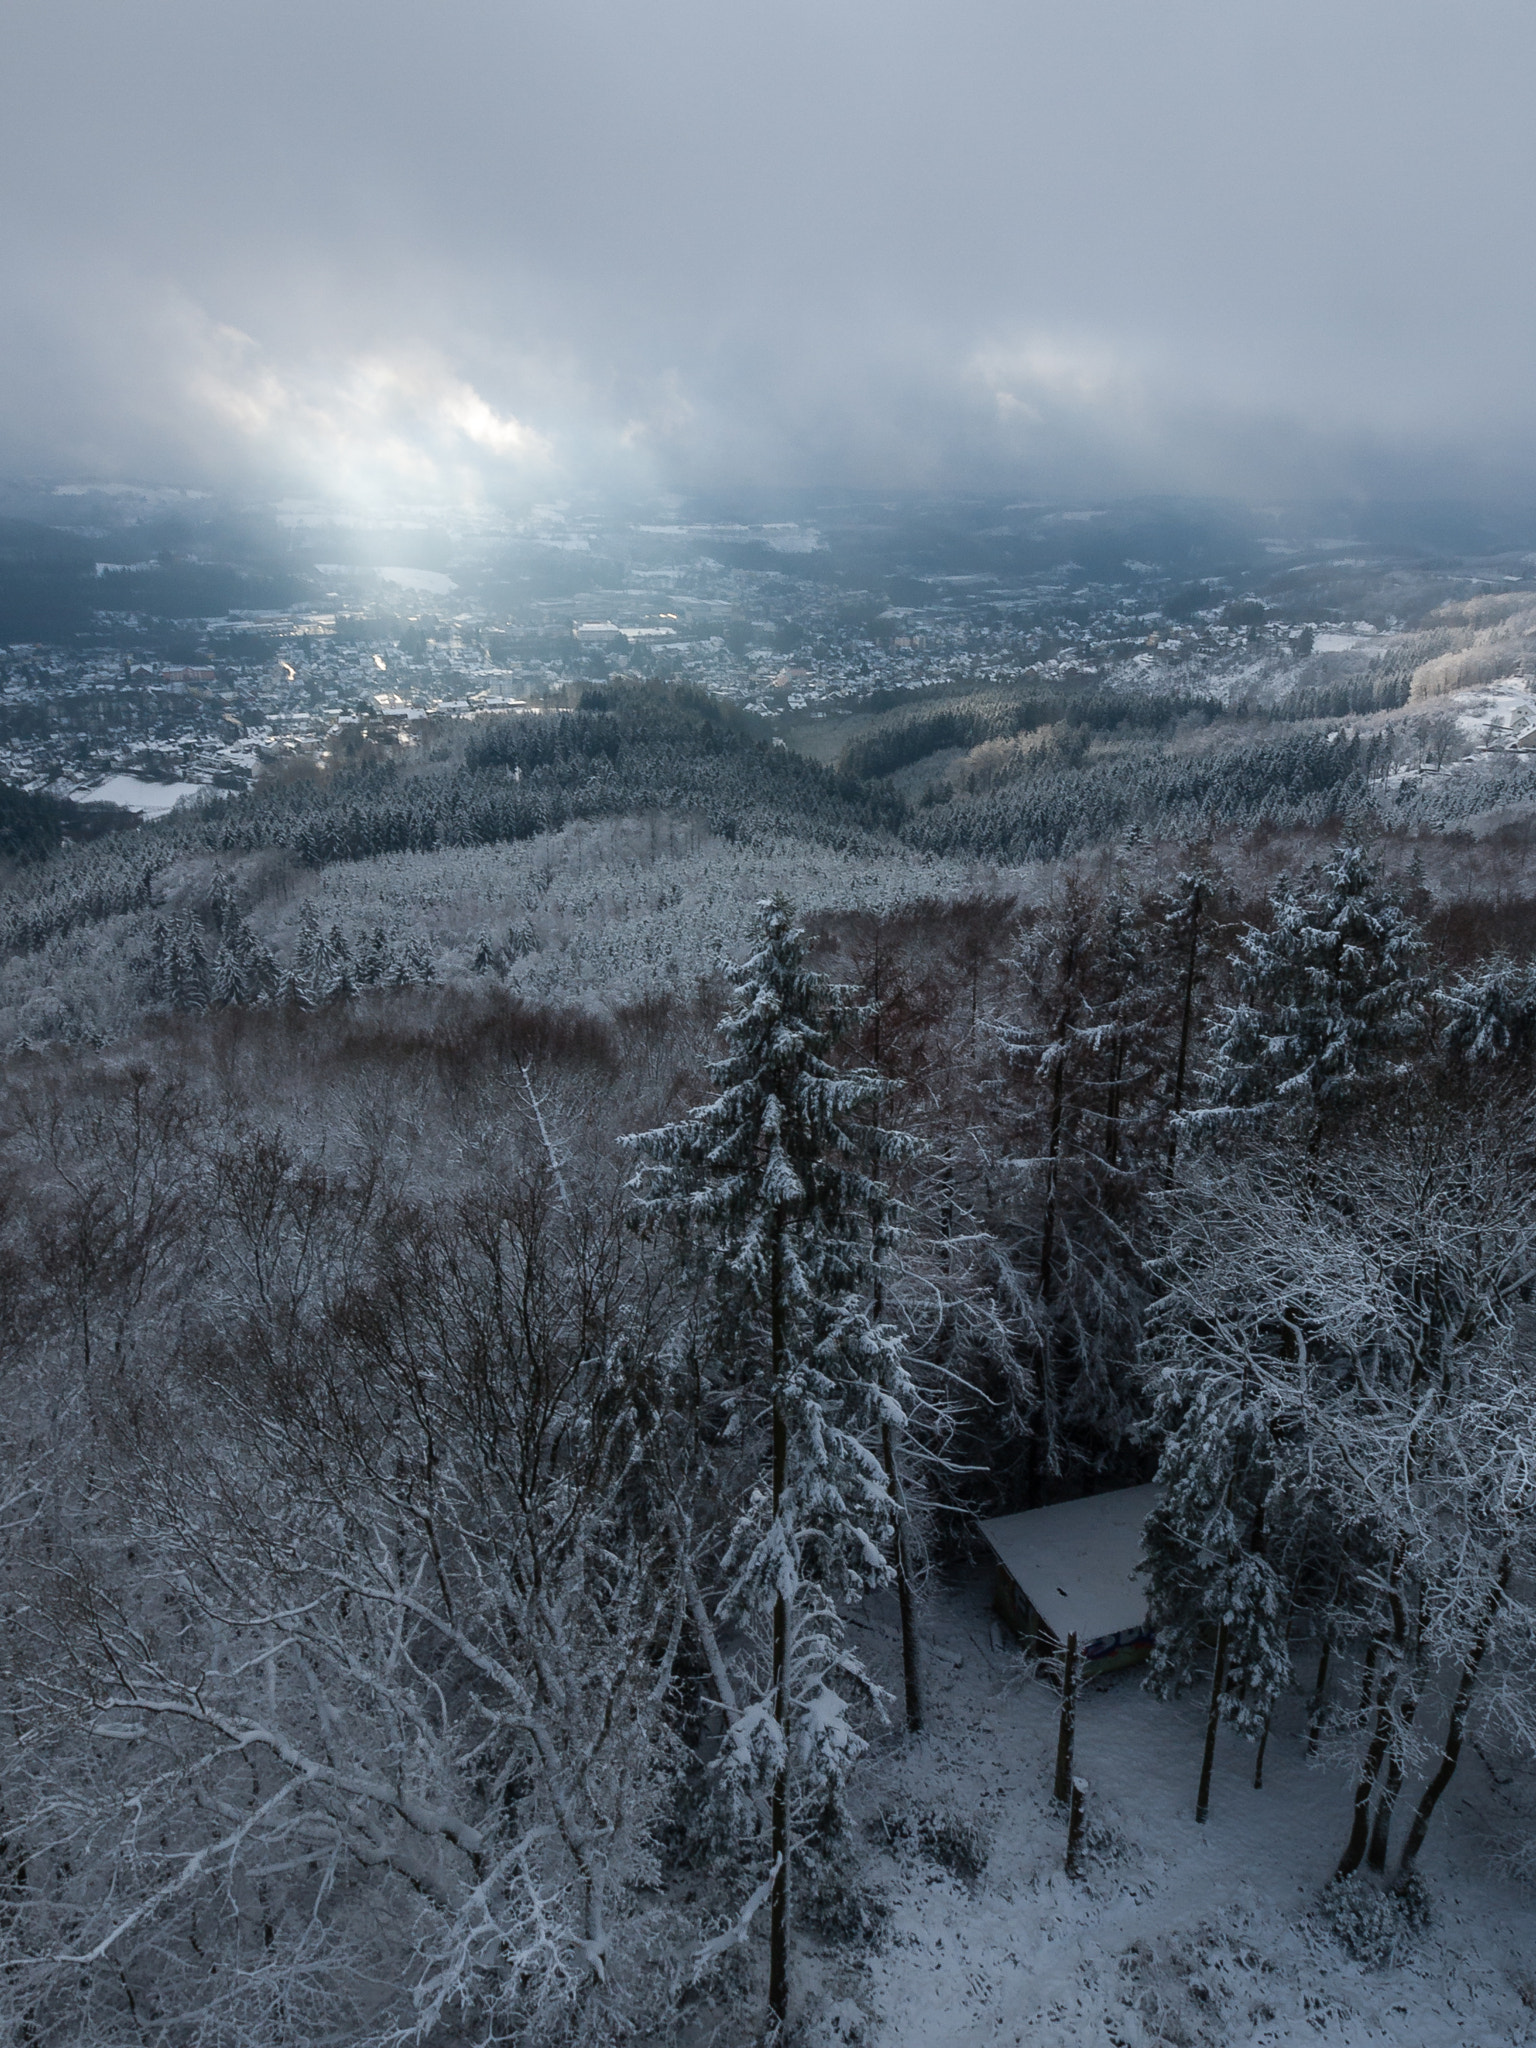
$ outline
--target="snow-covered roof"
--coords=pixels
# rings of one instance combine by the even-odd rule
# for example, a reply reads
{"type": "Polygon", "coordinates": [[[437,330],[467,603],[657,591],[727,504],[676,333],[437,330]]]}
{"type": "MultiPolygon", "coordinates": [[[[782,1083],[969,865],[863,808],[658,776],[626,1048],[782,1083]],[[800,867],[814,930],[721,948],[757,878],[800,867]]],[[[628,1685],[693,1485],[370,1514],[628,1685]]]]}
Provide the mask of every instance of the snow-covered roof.
{"type": "Polygon", "coordinates": [[[1132,1574],[1142,1555],[1142,1529],[1160,1491],[1151,1484],[1109,1492],[980,1522],[981,1533],[1042,1620],[1063,1643],[1074,1630],[1082,1646],[1145,1624],[1146,1589],[1132,1574]]]}

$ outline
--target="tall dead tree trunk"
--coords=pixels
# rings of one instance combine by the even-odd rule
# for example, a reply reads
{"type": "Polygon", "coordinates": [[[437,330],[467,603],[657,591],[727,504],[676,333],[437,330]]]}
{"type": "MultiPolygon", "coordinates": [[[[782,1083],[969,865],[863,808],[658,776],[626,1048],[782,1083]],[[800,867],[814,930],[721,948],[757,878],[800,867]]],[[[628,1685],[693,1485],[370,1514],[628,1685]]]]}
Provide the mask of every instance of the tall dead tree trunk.
{"type": "Polygon", "coordinates": [[[1053,1794],[1058,1801],[1065,1802],[1070,1798],[1075,1758],[1075,1729],[1078,1688],[1078,1644],[1075,1630],[1068,1635],[1064,1662],[1056,1764],[1053,1794]]]}
{"type": "Polygon", "coordinates": [[[1042,1303],[1049,1306],[1055,1293],[1055,1244],[1059,1195],[1058,1190],[1059,1167],[1065,1112],[1065,1094],[1069,1013],[1064,1010],[1056,1034],[1046,1152],[1046,1181],[1038,1273],[1039,1292],[1042,1303]]]}
{"type": "Polygon", "coordinates": [[[1111,1065],[1111,1074],[1106,1101],[1104,1157],[1106,1166],[1113,1172],[1118,1172],[1119,1164],[1124,1070],[1126,1051],[1124,1038],[1116,1036],[1111,1065]]]}

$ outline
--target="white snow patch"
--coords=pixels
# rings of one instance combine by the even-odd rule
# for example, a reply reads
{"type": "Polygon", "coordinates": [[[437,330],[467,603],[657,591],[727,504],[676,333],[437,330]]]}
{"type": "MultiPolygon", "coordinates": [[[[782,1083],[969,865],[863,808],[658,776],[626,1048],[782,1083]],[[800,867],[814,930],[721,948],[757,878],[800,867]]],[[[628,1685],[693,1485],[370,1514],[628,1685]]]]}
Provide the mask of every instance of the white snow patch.
{"type": "Polygon", "coordinates": [[[182,781],[163,783],[146,781],[132,775],[120,773],[108,777],[97,786],[71,791],[72,800],[83,802],[110,802],[149,818],[164,816],[185,798],[195,798],[203,793],[204,785],[182,781]]]}
{"type": "Polygon", "coordinates": [[[456,582],[444,574],[408,566],[386,566],[378,569],[377,574],[382,580],[402,589],[437,596],[447,596],[457,588],[456,582]]]}

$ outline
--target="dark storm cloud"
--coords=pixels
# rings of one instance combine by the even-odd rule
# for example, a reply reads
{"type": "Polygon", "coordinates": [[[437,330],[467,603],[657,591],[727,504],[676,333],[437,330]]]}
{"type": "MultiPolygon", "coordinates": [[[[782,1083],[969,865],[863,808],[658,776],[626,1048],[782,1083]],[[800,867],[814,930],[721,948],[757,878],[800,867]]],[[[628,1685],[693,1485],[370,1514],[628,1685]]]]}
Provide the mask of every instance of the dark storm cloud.
{"type": "Polygon", "coordinates": [[[51,0],[8,22],[0,243],[0,454],[10,467],[424,496],[595,479],[642,484],[743,480],[1197,486],[1260,492],[1358,485],[1527,484],[1536,468],[1536,398],[1529,370],[1536,276],[1528,257],[1536,167],[1525,98],[1536,57],[1536,14],[1522,5],[1308,4],[944,4],[564,0],[558,5],[51,0]]]}

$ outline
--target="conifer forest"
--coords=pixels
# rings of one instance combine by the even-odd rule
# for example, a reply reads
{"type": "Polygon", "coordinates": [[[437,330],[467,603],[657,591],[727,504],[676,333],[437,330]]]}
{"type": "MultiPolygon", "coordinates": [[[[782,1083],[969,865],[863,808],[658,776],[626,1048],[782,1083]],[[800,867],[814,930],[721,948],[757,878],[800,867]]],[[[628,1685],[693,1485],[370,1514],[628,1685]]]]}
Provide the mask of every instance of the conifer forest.
{"type": "MultiPolygon", "coordinates": [[[[1235,1829],[1262,1878],[1266,1819],[1305,1785],[1306,1882],[1232,1931],[1198,1917],[1108,1950],[1032,2040],[1264,2041],[1368,2023],[1316,1987],[1343,1966],[1367,1986],[1427,1954],[1475,1837],[1510,1899],[1536,1878],[1536,835],[1517,757],[1492,751],[1435,771],[1424,706],[1368,677],[1360,708],[1171,694],[921,698],[856,727],[838,758],[786,746],[704,690],[623,674],[532,715],[468,720],[430,762],[366,758],[192,803],[134,829],[62,834],[41,809],[3,884],[0,1472],[0,2029],[34,2048],[287,2048],[287,2044],[970,2042],[910,2004],[925,1911],[985,1923],[1005,1848],[1058,1917],[1134,1890],[1151,1847],[1128,1786],[1158,1758],[1191,1830],[1235,1829]],[[1156,1481],[1144,1542],[1150,1661],[1087,1689],[995,1618],[978,1520],[1156,1481]],[[1048,1793],[1064,1681],[1082,1770],[1070,1815],[1048,1793]],[[1110,1712],[1133,1769],[1110,1800],[1091,1761],[1110,1712]]],[[[1023,1962],[978,1948],[970,1989],[1023,1962]]]]}

